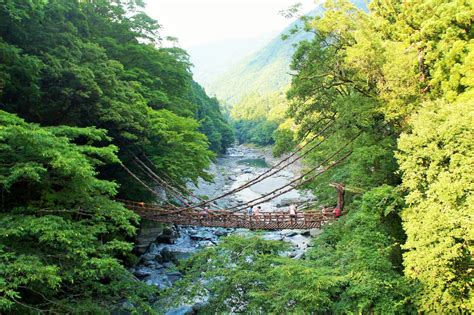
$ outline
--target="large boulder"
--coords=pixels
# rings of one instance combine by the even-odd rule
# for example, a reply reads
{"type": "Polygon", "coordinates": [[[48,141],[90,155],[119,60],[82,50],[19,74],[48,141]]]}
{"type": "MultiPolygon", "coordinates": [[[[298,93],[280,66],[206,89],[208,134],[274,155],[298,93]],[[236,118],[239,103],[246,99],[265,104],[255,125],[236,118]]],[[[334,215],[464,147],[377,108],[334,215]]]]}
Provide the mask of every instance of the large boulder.
{"type": "Polygon", "coordinates": [[[153,273],[145,279],[146,284],[150,285],[154,285],[160,289],[165,289],[169,288],[173,285],[172,284],[168,277],[164,272],[160,271],[156,271],[153,273]]]}
{"type": "Polygon", "coordinates": [[[288,237],[292,237],[298,234],[298,232],[294,230],[282,230],[281,233],[283,236],[288,237]]]}
{"type": "Polygon", "coordinates": [[[285,241],[289,242],[298,248],[302,249],[306,249],[307,248],[309,243],[310,243],[310,238],[298,234],[295,235],[291,237],[285,237],[284,240],[285,241]]]}
{"type": "Polygon", "coordinates": [[[192,307],[187,305],[172,309],[166,312],[165,315],[183,315],[194,314],[194,311],[192,307]]]}
{"type": "Polygon", "coordinates": [[[225,236],[229,234],[229,231],[224,228],[216,228],[214,232],[215,235],[219,237],[221,236],[225,236]]]}
{"type": "Polygon", "coordinates": [[[165,224],[153,221],[142,219],[141,224],[136,237],[135,247],[135,251],[139,254],[145,253],[150,244],[154,242],[163,232],[166,226],[165,224]]]}
{"type": "Polygon", "coordinates": [[[209,231],[205,230],[196,230],[194,231],[189,233],[190,238],[194,240],[201,241],[205,240],[208,241],[213,241],[213,242],[217,241],[217,236],[213,233],[209,231]]]}
{"type": "Polygon", "coordinates": [[[192,254],[192,252],[188,250],[190,249],[182,248],[164,247],[161,252],[161,255],[163,262],[171,262],[175,264],[178,264],[180,259],[181,260],[186,259],[190,257],[192,254]]]}
{"type": "Polygon", "coordinates": [[[174,244],[179,236],[179,234],[177,230],[174,226],[169,226],[164,228],[162,233],[156,237],[156,242],[159,243],[170,244],[174,244]]]}
{"type": "Polygon", "coordinates": [[[141,279],[149,276],[152,275],[153,271],[153,270],[147,267],[142,266],[138,266],[133,272],[133,273],[137,278],[141,279]]]}
{"type": "Polygon", "coordinates": [[[148,261],[153,261],[155,260],[156,254],[151,252],[148,252],[146,253],[141,256],[140,257],[140,262],[143,263],[147,262],[148,261]]]}
{"type": "Polygon", "coordinates": [[[264,240],[268,240],[279,241],[283,240],[283,236],[278,232],[267,232],[269,233],[265,233],[262,237],[264,240]]]}

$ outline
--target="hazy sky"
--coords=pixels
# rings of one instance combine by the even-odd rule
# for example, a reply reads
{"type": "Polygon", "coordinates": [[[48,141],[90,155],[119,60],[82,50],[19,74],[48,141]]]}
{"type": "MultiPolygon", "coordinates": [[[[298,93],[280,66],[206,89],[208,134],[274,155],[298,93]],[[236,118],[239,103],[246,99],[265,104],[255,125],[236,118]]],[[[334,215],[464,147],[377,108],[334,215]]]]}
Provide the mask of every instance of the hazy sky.
{"type": "Polygon", "coordinates": [[[163,27],[162,35],[178,37],[181,48],[186,48],[223,39],[257,37],[263,34],[280,31],[289,24],[289,20],[278,14],[279,11],[284,10],[296,3],[300,2],[303,6],[304,12],[308,11],[314,7],[315,0],[146,0],[147,6],[146,12],[152,17],[158,20],[163,27]]]}

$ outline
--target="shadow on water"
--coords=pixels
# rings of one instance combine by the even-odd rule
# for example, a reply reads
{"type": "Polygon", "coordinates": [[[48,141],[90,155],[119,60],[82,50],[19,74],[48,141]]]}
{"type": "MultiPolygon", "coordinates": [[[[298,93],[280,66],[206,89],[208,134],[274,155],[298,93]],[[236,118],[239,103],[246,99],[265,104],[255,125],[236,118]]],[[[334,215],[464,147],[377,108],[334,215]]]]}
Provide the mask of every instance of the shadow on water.
{"type": "Polygon", "coordinates": [[[265,160],[266,159],[257,158],[253,158],[255,159],[243,159],[238,161],[238,164],[254,167],[262,168],[266,168],[270,167],[265,160]]]}

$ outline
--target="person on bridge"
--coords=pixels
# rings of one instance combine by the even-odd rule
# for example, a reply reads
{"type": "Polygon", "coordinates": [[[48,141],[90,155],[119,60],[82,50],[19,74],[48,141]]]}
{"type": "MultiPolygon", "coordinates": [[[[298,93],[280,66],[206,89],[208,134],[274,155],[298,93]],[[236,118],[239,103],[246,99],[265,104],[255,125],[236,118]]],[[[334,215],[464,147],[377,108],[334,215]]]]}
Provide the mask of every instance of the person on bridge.
{"type": "Polygon", "coordinates": [[[253,212],[256,217],[260,216],[261,207],[259,205],[255,210],[254,212],[253,212]]]}
{"type": "Polygon", "coordinates": [[[209,215],[209,207],[206,206],[206,208],[205,206],[202,212],[202,218],[207,219],[209,215]]]}
{"type": "Polygon", "coordinates": [[[333,211],[334,216],[337,218],[341,216],[341,212],[339,208],[337,206],[333,211]]]}
{"type": "Polygon", "coordinates": [[[297,215],[296,212],[297,206],[294,204],[290,204],[289,208],[290,222],[292,223],[296,223],[297,219],[297,215]]]}
{"type": "Polygon", "coordinates": [[[249,206],[247,209],[247,212],[248,216],[251,216],[253,212],[253,206],[249,206]]]}

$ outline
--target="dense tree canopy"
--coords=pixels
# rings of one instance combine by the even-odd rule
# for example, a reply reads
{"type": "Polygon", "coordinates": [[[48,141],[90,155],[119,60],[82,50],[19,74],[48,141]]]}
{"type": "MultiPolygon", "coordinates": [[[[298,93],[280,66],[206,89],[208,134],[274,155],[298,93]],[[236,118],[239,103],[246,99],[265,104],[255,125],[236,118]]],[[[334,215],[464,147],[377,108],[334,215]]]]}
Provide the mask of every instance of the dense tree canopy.
{"type": "Polygon", "coordinates": [[[258,145],[269,145],[274,143],[277,138],[275,133],[280,125],[286,122],[285,115],[288,104],[283,90],[265,94],[254,93],[244,96],[240,102],[232,107],[231,113],[232,122],[235,129],[237,140],[241,143],[254,143],[258,145]]]}
{"type": "MultiPolygon", "coordinates": [[[[209,98],[201,88],[193,81],[186,52],[178,48],[156,48],[160,41],[158,24],[142,12],[143,3],[135,1],[52,1],[6,1],[0,8],[0,46],[1,50],[0,87],[0,107],[8,111],[16,113],[29,121],[49,125],[92,126],[106,129],[116,145],[120,147],[119,156],[127,165],[131,152],[136,155],[142,153],[157,161],[176,159],[177,155],[183,163],[175,163],[173,171],[169,175],[179,181],[196,180],[199,176],[210,177],[204,171],[213,155],[208,149],[222,153],[234,140],[229,126],[222,116],[217,102],[209,98]],[[177,132],[183,140],[182,145],[176,146],[171,156],[155,148],[175,137],[177,132]],[[166,120],[166,128],[160,130],[152,126],[160,119],[166,120]],[[189,155],[200,158],[190,160],[189,155]]],[[[122,183],[121,190],[126,192],[129,183],[126,175],[116,168],[110,178],[122,183]]],[[[159,172],[167,173],[170,165],[159,161],[155,166],[159,172]]],[[[151,198],[144,193],[134,197],[151,198]]]]}
{"type": "Polygon", "coordinates": [[[132,240],[139,221],[137,216],[112,199],[118,196],[138,200],[153,200],[157,198],[151,191],[158,185],[135,165],[135,156],[144,159],[154,171],[182,185],[203,178],[210,181],[211,176],[206,169],[216,154],[224,152],[233,142],[232,130],[222,115],[217,101],[208,97],[203,89],[193,81],[187,54],[183,49],[161,47],[160,25],[143,12],[144,2],[133,0],[96,1],[42,0],[6,0],[0,2],[0,223],[0,313],[104,313],[123,305],[149,310],[152,289],[138,282],[125,268],[131,258],[132,240]],[[124,170],[123,165],[135,173],[150,189],[144,187],[124,170]]]}
{"type": "Polygon", "coordinates": [[[327,190],[327,181],[343,182],[357,191],[371,189],[383,184],[400,185],[406,197],[406,207],[400,211],[407,240],[404,246],[404,274],[421,285],[412,294],[417,310],[436,313],[442,310],[454,313],[465,312],[473,309],[472,288],[472,234],[474,209],[471,202],[473,191],[472,148],[474,144],[473,129],[472,73],[473,39],[472,20],[474,8],[469,1],[372,1],[370,13],[360,11],[347,1],[327,1],[325,15],[310,22],[316,34],[314,41],[302,43],[294,56],[292,67],[295,74],[288,96],[293,100],[289,112],[301,126],[311,126],[334,119],[333,133],[317,152],[312,153],[309,161],[318,161],[338,147],[357,136],[350,146],[353,153],[343,166],[331,171],[312,184],[318,194],[327,190]]]}
{"type": "Polygon", "coordinates": [[[66,313],[94,313],[115,308],[126,299],[140,306],[147,308],[146,298],[152,289],[138,283],[123,265],[133,245],[126,240],[133,235],[138,216],[111,199],[117,192],[117,184],[97,178],[96,168],[105,163],[120,163],[116,155],[117,147],[110,145],[96,145],[109,140],[104,130],[94,128],[56,127],[47,128],[25,122],[12,114],[0,110],[0,185],[2,210],[0,214],[0,310],[17,314],[36,313],[43,311],[66,313]],[[81,141],[83,145],[76,145],[75,141],[81,141]]]}

